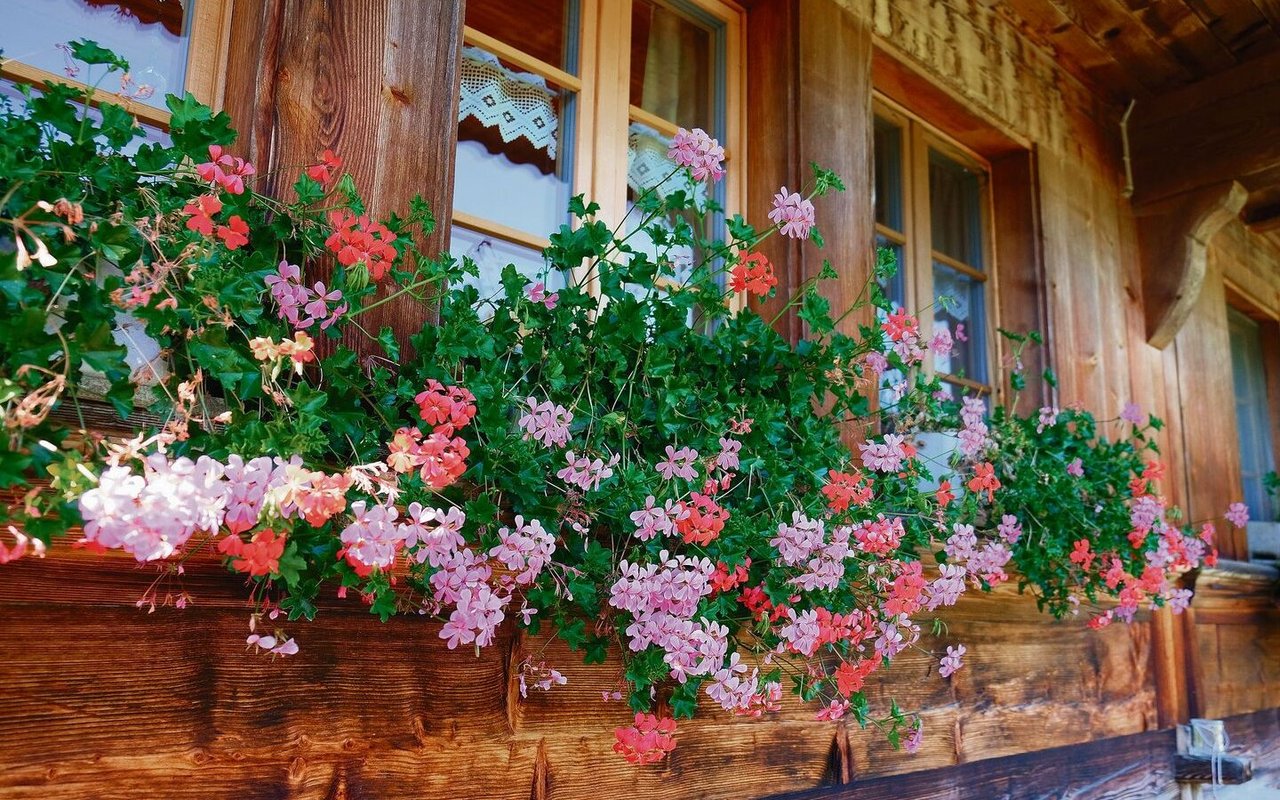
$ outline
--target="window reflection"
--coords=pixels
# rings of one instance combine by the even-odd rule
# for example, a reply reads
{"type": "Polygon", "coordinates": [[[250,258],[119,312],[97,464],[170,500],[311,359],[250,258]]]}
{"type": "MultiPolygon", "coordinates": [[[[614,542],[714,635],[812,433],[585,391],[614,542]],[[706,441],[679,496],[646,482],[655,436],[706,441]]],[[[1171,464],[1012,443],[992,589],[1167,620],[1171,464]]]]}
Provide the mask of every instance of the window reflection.
{"type": "MultiPolygon", "coordinates": [[[[191,0],[181,3],[176,0],[10,0],[4,4],[4,25],[0,25],[0,47],[5,57],[62,76],[71,63],[67,55],[59,46],[77,38],[91,39],[130,62],[132,83],[153,87],[154,93],[138,101],[159,108],[164,108],[164,96],[169,93],[182,94],[185,80],[191,0]]],[[[93,84],[104,70],[77,64],[81,71],[72,78],[93,84]]],[[[119,85],[103,85],[99,88],[109,91],[119,91],[119,85]]]]}

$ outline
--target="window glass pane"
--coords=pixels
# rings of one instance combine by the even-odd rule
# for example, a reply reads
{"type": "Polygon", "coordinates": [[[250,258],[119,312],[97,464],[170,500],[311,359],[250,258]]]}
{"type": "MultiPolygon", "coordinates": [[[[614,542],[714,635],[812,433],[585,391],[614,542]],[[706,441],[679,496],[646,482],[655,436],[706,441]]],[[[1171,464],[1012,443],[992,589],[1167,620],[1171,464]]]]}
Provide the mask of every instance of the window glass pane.
{"type": "Polygon", "coordinates": [[[903,246],[877,234],[876,239],[877,250],[886,249],[890,251],[897,266],[897,270],[893,276],[879,282],[882,291],[891,304],[900,307],[906,307],[906,297],[903,246]]]}
{"type": "MultiPolygon", "coordinates": [[[[132,92],[144,84],[155,91],[148,97],[139,97],[139,101],[163,109],[166,93],[181,94],[184,86],[188,42],[187,33],[190,2],[156,2],[152,0],[10,0],[4,4],[5,19],[0,29],[0,49],[5,57],[60,75],[74,62],[57,46],[78,38],[92,39],[130,62],[133,85],[125,90],[132,92]]],[[[106,68],[73,63],[80,71],[72,78],[95,85],[106,68]]],[[[115,79],[98,87],[109,92],[120,91],[122,87],[115,79]]]]}
{"type": "Polygon", "coordinates": [[[554,231],[566,220],[571,179],[573,94],[548,85],[540,77],[521,71],[480,48],[465,47],[462,64],[454,200],[455,209],[543,237],[554,231]]]}
{"type": "Polygon", "coordinates": [[[875,220],[879,223],[899,232],[904,232],[902,182],[902,128],[877,116],[874,127],[875,179],[874,190],[875,220]]]}
{"type": "Polygon", "coordinates": [[[1234,309],[1228,309],[1229,331],[1244,500],[1249,507],[1251,519],[1261,521],[1275,520],[1275,510],[1270,496],[1265,489],[1264,476],[1275,467],[1270,425],[1270,407],[1266,389],[1265,374],[1261,352],[1259,324],[1234,309]]]}
{"type": "Polygon", "coordinates": [[[576,73],[576,66],[573,62],[574,48],[571,39],[576,39],[572,3],[563,0],[467,0],[464,20],[467,25],[516,48],[527,54],[572,73],[576,73]]]}
{"type": "Polygon", "coordinates": [[[649,0],[632,0],[632,17],[630,87],[630,103],[673,123],[688,128],[700,127],[716,137],[715,114],[715,72],[713,62],[716,49],[712,31],[668,7],[649,0]]]}
{"type": "Polygon", "coordinates": [[[938,372],[965,378],[984,383],[988,381],[986,359],[985,326],[985,287],[983,283],[935,261],[933,268],[934,300],[934,334],[947,329],[955,342],[950,354],[935,355],[935,368],[938,372]]]}
{"type": "Polygon", "coordinates": [[[466,256],[476,262],[481,276],[477,279],[469,279],[467,283],[475,285],[482,299],[493,297],[501,291],[500,279],[503,269],[509,264],[515,265],[522,274],[531,280],[544,282],[548,293],[557,291],[566,285],[566,276],[559,270],[548,271],[546,260],[538,250],[509,242],[459,225],[454,225],[451,232],[450,253],[459,260],[466,256]]]}
{"type": "Polygon", "coordinates": [[[929,176],[932,246],[934,250],[980,270],[984,268],[982,226],[982,177],[980,173],[931,149],[929,153],[929,176]]]}
{"type": "MultiPolygon", "coordinates": [[[[708,182],[694,182],[666,156],[671,139],[640,123],[632,123],[629,130],[628,143],[628,178],[626,230],[629,234],[643,226],[661,225],[669,231],[673,231],[682,217],[689,225],[697,225],[696,218],[692,213],[670,214],[665,218],[647,221],[642,211],[634,208],[634,203],[647,192],[653,192],[659,197],[674,191],[680,191],[693,196],[700,207],[705,207],[708,197],[708,182]]],[[[675,274],[665,278],[682,284],[688,278],[696,257],[693,247],[685,245],[670,247],[665,254],[669,257],[675,274]]],[[[658,256],[658,248],[646,233],[642,232],[629,239],[628,244],[653,259],[658,256]]]]}

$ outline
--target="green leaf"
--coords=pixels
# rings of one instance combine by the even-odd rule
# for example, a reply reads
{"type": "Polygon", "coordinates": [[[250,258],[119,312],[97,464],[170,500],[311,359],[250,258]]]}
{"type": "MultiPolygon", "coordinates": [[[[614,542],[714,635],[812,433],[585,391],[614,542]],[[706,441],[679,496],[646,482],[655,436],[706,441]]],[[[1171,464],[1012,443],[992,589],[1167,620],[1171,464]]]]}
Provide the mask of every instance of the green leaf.
{"type": "Polygon", "coordinates": [[[809,325],[813,335],[820,336],[834,330],[834,323],[830,315],[830,302],[818,292],[814,286],[807,289],[803,299],[801,309],[797,315],[809,325]]]}
{"type": "Polygon", "coordinates": [[[393,330],[390,326],[383,326],[379,333],[378,340],[390,360],[398,363],[400,360],[400,347],[393,330]]]}
{"type": "Polygon", "coordinates": [[[80,39],[69,42],[68,47],[73,58],[86,64],[93,65],[106,65],[115,70],[126,72],[130,70],[129,62],[95,41],[86,39],[80,39]]]}

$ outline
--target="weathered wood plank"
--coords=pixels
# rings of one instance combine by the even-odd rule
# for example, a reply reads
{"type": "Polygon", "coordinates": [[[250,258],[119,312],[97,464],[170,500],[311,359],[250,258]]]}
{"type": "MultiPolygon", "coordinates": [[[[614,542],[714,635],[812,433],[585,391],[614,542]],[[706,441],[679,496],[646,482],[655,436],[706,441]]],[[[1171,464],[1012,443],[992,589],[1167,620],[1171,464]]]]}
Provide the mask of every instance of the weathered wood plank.
{"type": "Polygon", "coordinates": [[[896,777],[859,780],[845,786],[775,796],[774,800],[893,800],[906,797],[916,800],[979,800],[1054,797],[1097,800],[1149,800],[1178,797],[1178,789],[1173,779],[1174,731],[1168,730],[1100,740],[1090,743],[968,763],[948,769],[929,770],[896,777]]]}

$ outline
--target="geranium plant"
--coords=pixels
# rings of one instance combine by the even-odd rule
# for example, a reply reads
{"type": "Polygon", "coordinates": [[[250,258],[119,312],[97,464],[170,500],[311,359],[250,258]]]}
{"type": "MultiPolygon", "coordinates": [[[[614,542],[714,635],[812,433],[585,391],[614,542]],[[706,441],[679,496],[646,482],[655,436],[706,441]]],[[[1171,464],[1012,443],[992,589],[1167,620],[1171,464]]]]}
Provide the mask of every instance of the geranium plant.
{"type": "MultiPolygon", "coordinates": [[[[1186,605],[1176,577],[1207,553],[1208,535],[1176,531],[1162,521],[1141,429],[1117,445],[1099,440],[1087,414],[1046,410],[1030,419],[944,394],[925,366],[930,353],[952,348],[946,332],[923,342],[915,315],[888,304],[878,286],[893,267],[883,259],[854,307],[831,311],[820,284],[838,278],[838,264],[788,294],[810,336],[793,345],[747,305],[778,290],[772,266],[758,247],[770,235],[820,241],[812,200],[843,188],[835,175],[816,167],[805,191],[779,190],[762,228],[735,216],[717,236],[718,208],[698,186],[722,178],[723,149],[702,131],[680,131],[671,145],[672,174],[612,226],[582,197],[571,202],[572,222],[551,235],[545,274],[529,276],[507,266],[494,296],[480,294],[475,264],[420,251],[435,222],[423,202],[380,220],[370,216],[337,154],[326,152],[304,167],[288,199],[257,194],[255,167],[234,155],[231,121],[188,97],[170,97],[169,142],[137,144],[142,130],[120,105],[89,106],[79,90],[51,83],[0,114],[0,223],[9,234],[0,263],[0,389],[8,448],[0,455],[0,485],[25,492],[6,519],[18,541],[5,561],[77,528],[79,546],[122,551],[173,576],[185,555],[211,549],[248,580],[255,623],[249,645],[282,656],[300,648],[273,620],[311,619],[323,594],[366,603],[374,614],[426,613],[450,647],[469,652],[491,644],[505,625],[554,633],[593,662],[618,648],[634,724],[618,728],[617,752],[640,764],[660,759],[676,745],[675,717],[689,717],[703,695],[731,713],[757,716],[777,708],[785,690],[819,704],[822,719],[850,714],[914,748],[922,736],[919,719],[868,704],[863,682],[917,642],[929,616],[971,588],[1004,583],[1010,560],[1053,612],[1114,594],[1126,618],[1140,603],[1186,605]],[[163,421],[125,441],[88,431],[81,409],[94,395],[128,417],[142,401],[163,421]],[[388,301],[433,303],[440,320],[415,332],[366,329],[364,313],[388,301]],[[920,455],[917,431],[958,430],[959,450],[942,464],[920,455]],[[898,400],[877,409],[880,388],[893,373],[898,400]]],[[[565,679],[552,664],[522,664],[521,689],[550,689],[565,679]]],[[[70,49],[109,76],[128,66],[91,42],[70,49]]],[[[943,677],[962,667],[963,644],[941,656],[943,677]]],[[[143,604],[192,598],[150,591],[143,604]]]]}

